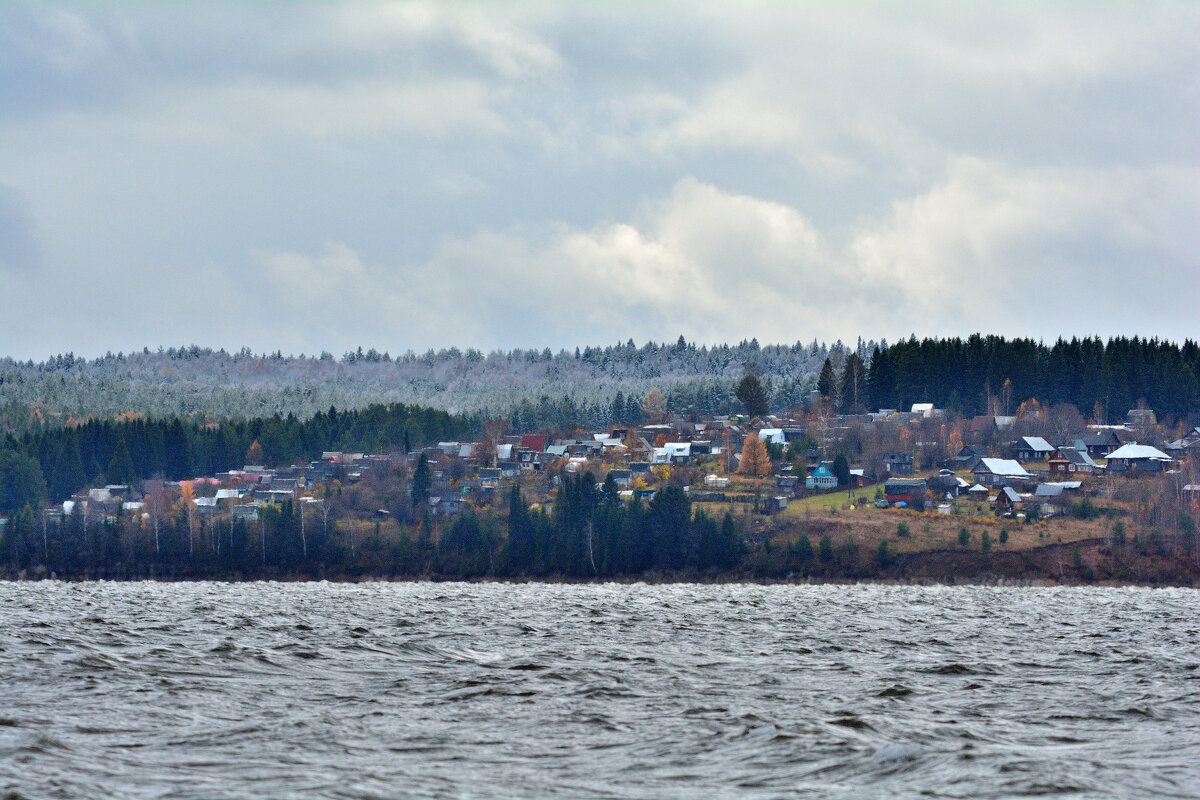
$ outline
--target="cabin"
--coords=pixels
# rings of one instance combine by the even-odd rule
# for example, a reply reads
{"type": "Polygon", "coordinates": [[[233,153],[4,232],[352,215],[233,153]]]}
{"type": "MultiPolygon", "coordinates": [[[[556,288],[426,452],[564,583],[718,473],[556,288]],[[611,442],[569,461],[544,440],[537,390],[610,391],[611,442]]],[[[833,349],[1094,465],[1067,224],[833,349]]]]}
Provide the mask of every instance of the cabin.
{"type": "Polygon", "coordinates": [[[988,456],[987,452],[983,447],[976,445],[966,445],[954,456],[949,458],[942,462],[944,467],[951,469],[971,469],[977,464],[979,460],[988,456]]]}
{"type": "Polygon", "coordinates": [[[937,498],[942,498],[948,496],[952,499],[958,497],[960,493],[966,491],[970,484],[957,477],[949,470],[941,470],[939,474],[926,479],[927,486],[931,494],[937,498]]]}
{"type": "Polygon", "coordinates": [[[889,479],[885,484],[884,490],[886,502],[890,505],[894,505],[898,503],[903,503],[908,507],[923,511],[928,494],[927,482],[922,479],[889,479]]]}
{"type": "Polygon", "coordinates": [[[972,471],[976,483],[996,487],[1004,486],[1014,481],[1029,481],[1033,476],[1014,460],[993,458],[982,458],[972,471]]]}
{"type": "Polygon", "coordinates": [[[886,453],[883,458],[883,469],[886,474],[899,476],[912,475],[914,471],[914,459],[912,453],[886,453]]]}
{"type": "Polygon", "coordinates": [[[1038,461],[1046,460],[1049,456],[1055,452],[1055,448],[1046,440],[1041,437],[1026,436],[1017,441],[1014,449],[1016,460],[1023,462],[1038,461]]]}
{"type": "Polygon", "coordinates": [[[1079,435],[1074,439],[1082,444],[1092,459],[1105,457],[1111,452],[1122,446],[1123,442],[1115,431],[1111,429],[1089,431],[1079,435]]]}
{"type": "Polygon", "coordinates": [[[1025,505],[1026,499],[1011,487],[1006,486],[1001,489],[996,498],[995,505],[995,511],[999,514],[1021,510],[1025,505]]]}
{"type": "Polygon", "coordinates": [[[1061,513],[1072,504],[1081,486],[1080,481],[1066,481],[1040,484],[1036,487],[1034,493],[1034,499],[1038,503],[1041,516],[1050,516],[1061,513]]]}

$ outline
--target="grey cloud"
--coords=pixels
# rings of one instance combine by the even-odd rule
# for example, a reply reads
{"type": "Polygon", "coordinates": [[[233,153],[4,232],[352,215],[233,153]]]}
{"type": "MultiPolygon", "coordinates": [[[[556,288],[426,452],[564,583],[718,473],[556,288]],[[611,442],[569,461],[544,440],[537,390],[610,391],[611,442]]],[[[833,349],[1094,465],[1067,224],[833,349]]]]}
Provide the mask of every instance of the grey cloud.
{"type": "Polygon", "coordinates": [[[10,270],[29,271],[39,263],[39,248],[33,218],[22,195],[12,187],[0,183],[0,269],[10,270]]]}
{"type": "Polygon", "coordinates": [[[0,248],[11,263],[54,265],[43,282],[4,280],[6,303],[15,309],[0,348],[18,356],[85,350],[84,335],[100,350],[185,342],[301,351],[356,346],[548,346],[689,334],[708,339],[886,336],[985,329],[1042,336],[1090,331],[1196,336],[1194,318],[1169,301],[1196,290],[1200,89],[1194,78],[1200,7],[1165,2],[1126,6],[1079,4],[891,8],[872,4],[704,4],[693,6],[366,3],[298,4],[0,4],[0,181],[0,248]],[[67,287],[102,301],[64,308],[54,287],[67,287]],[[1161,276],[1161,297],[1146,280],[1122,291],[1135,267],[1161,276]],[[1035,293],[1057,313],[1030,313],[1023,293],[1035,293]]]}

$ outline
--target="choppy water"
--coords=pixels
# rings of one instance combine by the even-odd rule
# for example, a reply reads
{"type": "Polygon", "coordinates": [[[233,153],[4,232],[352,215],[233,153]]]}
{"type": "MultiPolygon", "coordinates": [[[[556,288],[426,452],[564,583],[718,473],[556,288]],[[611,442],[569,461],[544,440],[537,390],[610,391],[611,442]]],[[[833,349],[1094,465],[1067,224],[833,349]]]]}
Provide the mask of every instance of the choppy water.
{"type": "Polygon", "coordinates": [[[8,584],[0,584],[0,788],[15,797],[328,798],[461,797],[1006,797],[1013,796],[1200,797],[1200,594],[1192,590],[697,586],[572,586],[429,584],[8,584]]]}

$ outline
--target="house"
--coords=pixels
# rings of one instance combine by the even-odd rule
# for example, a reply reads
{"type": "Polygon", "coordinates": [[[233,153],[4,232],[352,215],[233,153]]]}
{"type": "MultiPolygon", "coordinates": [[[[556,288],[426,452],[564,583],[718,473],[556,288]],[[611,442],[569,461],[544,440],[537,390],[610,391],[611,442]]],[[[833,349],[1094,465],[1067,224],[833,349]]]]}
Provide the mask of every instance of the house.
{"type": "Polygon", "coordinates": [[[1003,486],[1013,481],[1029,481],[1033,476],[1014,460],[993,458],[982,458],[972,471],[975,481],[986,486],[1003,486]]]}
{"type": "Polygon", "coordinates": [[[1179,453],[1200,452],[1200,426],[1196,426],[1192,430],[1182,437],[1164,446],[1167,450],[1179,454],[1179,453]]]}
{"type": "Polygon", "coordinates": [[[886,474],[899,476],[912,475],[914,470],[914,459],[912,453],[886,453],[883,458],[883,468],[886,474]]]}
{"type": "Polygon", "coordinates": [[[1087,452],[1093,459],[1105,457],[1111,452],[1122,446],[1123,443],[1115,430],[1111,429],[1102,429],[1100,430],[1091,430],[1074,437],[1074,441],[1082,442],[1087,452]]]}
{"type": "Polygon", "coordinates": [[[791,475],[781,475],[776,478],[776,489],[793,495],[799,484],[799,476],[791,475]]]}
{"type": "Polygon", "coordinates": [[[676,464],[684,464],[691,460],[692,454],[690,442],[670,442],[665,444],[662,449],[666,451],[668,458],[667,463],[676,464]]]}
{"type": "Polygon", "coordinates": [[[1111,472],[1127,473],[1138,472],[1161,472],[1172,460],[1170,456],[1154,447],[1148,445],[1134,444],[1126,444],[1108,454],[1107,469],[1111,472]]]}
{"type": "Polygon", "coordinates": [[[941,470],[939,474],[926,479],[927,489],[937,498],[948,497],[952,498],[956,497],[970,485],[956,476],[949,470],[941,470]]]}
{"type": "Polygon", "coordinates": [[[1047,441],[1041,437],[1026,436],[1017,441],[1014,449],[1016,460],[1024,462],[1045,460],[1049,456],[1055,452],[1055,448],[1047,441]]]}
{"type": "Polygon", "coordinates": [[[1088,474],[1093,473],[1097,467],[1094,461],[1088,453],[1071,447],[1061,447],[1049,458],[1049,472],[1054,475],[1077,474],[1077,473],[1088,474]]]}
{"type": "Polygon", "coordinates": [[[832,474],[827,464],[821,462],[806,479],[805,484],[806,488],[813,489],[835,489],[838,485],[838,478],[832,474]]]}
{"type": "Polygon", "coordinates": [[[1155,412],[1150,409],[1130,409],[1127,413],[1127,424],[1131,427],[1152,426],[1157,425],[1157,420],[1155,412]]]}
{"type": "Polygon", "coordinates": [[[521,436],[520,447],[523,449],[538,452],[544,452],[547,443],[545,435],[526,434],[521,436]]]}
{"type": "Polygon", "coordinates": [[[232,510],[232,517],[234,521],[251,522],[258,520],[258,506],[252,503],[234,506],[232,510]]]}
{"type": "Polygon", "coordinates": [[[1005,486],[1000,491],[996,498],[995,509],[998,514],[1008,512],[1017,511],[1024,507],[1026,498],[1018,493],[1013,488],[1005,486]]]}
{"type": "Polygon", "coordinates": [[[972,469],[978,462],[982,458],[987,457],[987,452],[983,447],[976,445],[965,445],[957,455],[949,458],[942,462],[944,466],[950,469],[972,469]]]}
{"type": "Polygon", "coordinates": [[[984,439],[994,433],[997,428],[995,417],[991,415],[979,415],[971,418],[969,429],[971,434],[979,439],[984,439]]]}
{"type": "Polygon", "coordinates": [[[988,499],[989,491],[987,487],[982,484],[976,483],[967,490],[968,497],[975,501],[980,502],[986,501],[988,499]]]}
{"type": "Polygon", "coordinates": [[[632,471],[628,469],[613,469],[608,474],[613,480],[616,485],[621,489],[628,489],[632,481],[632,471]]]}
{"type": "Polygon", "coordinates": [[[935,415],[936,413],[933,403],[916,403],[911,405],[911,413],[922,418],[928,418],[935,415]]]}
{"type": "Polygon", "coordinates": [[[479,471],[479,481],[482,488],[489,489],[497,489],[502,472],[500,468],[481,468],[479,471]]]}
{"type": "Polygon", "coordinates": [[[886,480],[884,490],[886,500],[889,505],[894,505],[898,503],[903,503],[908,507],[923,510],[927,499],[928,489],[926,481],[922,479],[902,479],[898,478],[886,480]]]}
{"type": "Polygon", "coordinates": [[[448,495],[436,496],[430,497],[428,501],[432,512],[436,516],[448,516],[458,513],[461,509],[463,501],[461,495],[446,494],[448,495]]]}
{"type": "Polygon", "coordinates": [[[629,467],[632,477],[643,476],[649,473],[652,466],[651,462],[639,461],[629,462],[629,467]]]}
{"type": "Polygon", "coordinates": [[[782,445],[786,444],[786,437],[782,428],[763,428],[758,431],[759,437],[765,442],[782,445]]]}

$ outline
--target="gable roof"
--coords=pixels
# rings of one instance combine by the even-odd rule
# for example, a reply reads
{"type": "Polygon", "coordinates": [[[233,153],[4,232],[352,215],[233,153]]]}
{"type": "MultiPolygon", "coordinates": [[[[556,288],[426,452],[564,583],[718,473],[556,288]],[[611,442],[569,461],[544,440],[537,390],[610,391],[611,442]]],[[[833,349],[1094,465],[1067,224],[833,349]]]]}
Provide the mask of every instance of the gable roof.
{"type": "Polygon", "coordinates": [[[975,471],[982,470],[997,475],[1011,477],[1030,477],[1030,475],[1017,461],[1009,459],[987,458],[981,458],[979,464],[975,467],[975,471]]]}
{"type": "Polygon", "coordinates": [[[1164,461],[1172,461],[1170,456],[1154,447],[1148,445],[1134,444],[1126,444],[1115,450],[1108,455],[1108,460],[1133,459],[1146,459],[1164,461]]]}
{"type": "Polygon", "coordinates": [[[1005,486],[999,492],[1006,497],[1010,502],[1017,503],[1023,502],[1021,497],[1013,488],[1005,486]]]}
{"type": "Polygon", "coordinates": [[[1026,448],[1036,452],[1053,452],[1055,449],[1048,441],[1041,437],[1026,436],[1022,437],[1022,441],[1026,448]]]}

